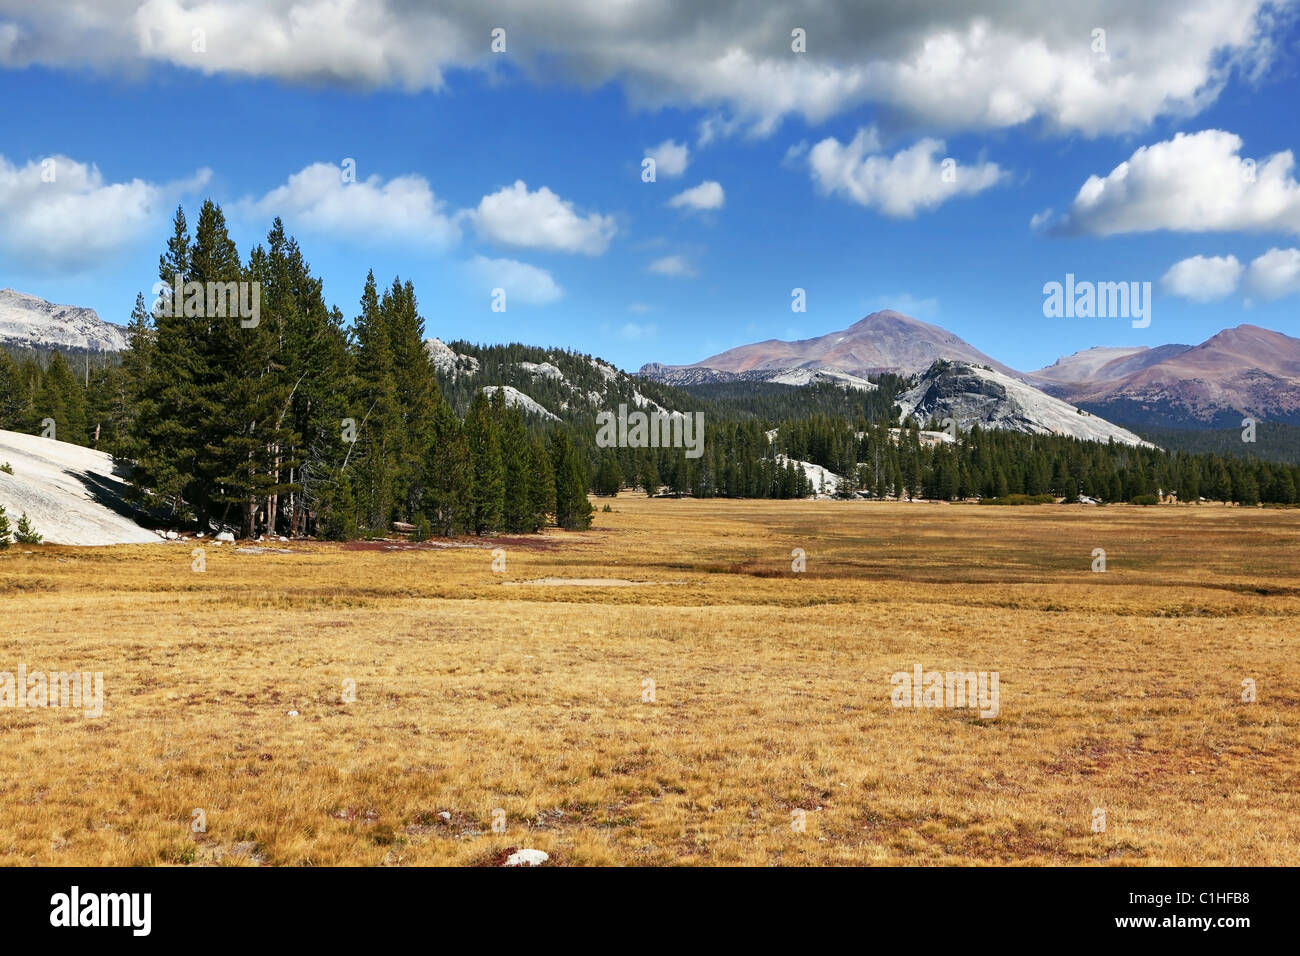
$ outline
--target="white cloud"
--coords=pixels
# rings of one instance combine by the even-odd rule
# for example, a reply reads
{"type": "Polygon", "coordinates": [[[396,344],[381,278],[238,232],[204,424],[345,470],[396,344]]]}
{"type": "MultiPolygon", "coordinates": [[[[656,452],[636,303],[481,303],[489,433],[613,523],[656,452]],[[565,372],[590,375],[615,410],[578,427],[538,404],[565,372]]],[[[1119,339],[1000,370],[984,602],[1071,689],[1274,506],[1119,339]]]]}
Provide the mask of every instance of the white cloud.
{"type": "Polygon", "coordinates": [[[648,272],[660,275],[683,277],[693,277],[698,274],[690,262],[684,257],[680,255],[671,255],[654,260],[647,268],[648,272]]]}
{"type": "Polygon", "coordinates": [[[802,168],[804,158],[808,153],[810,145],[806,139],[802,139],[788,147],[783,157],[781,164],[784,168],[795,169],[802,168]]]}
{"type": "Polygon", "coordinates": [[[653,324],[646,324],[630,322],[625,324],[620,331],[622,337],[630,340],[637,341],[652,339],[657,336],[657,326],[653,324]]]}
{"type": "Polygon", "coordinates": [[[267,76],[300,83],[438,90],[450,69],[494,71],[505,58],[492,56],[487,39],[493,26],[507,25],[510,62],[531,76],[560,75],[589,87],[618,81],[635,106],[689,105],[712,111],[699,142],[738,129],[764,136],[790,115],[815,124],[872,103],[932,128],[999,129],[1041,119],[1048,128],[1091,135],[1140,129],[1159,117],[1185,117],[1212,102],[1232,71],[1256,78],[1274,55],[1287,18],[1270,16],[1267,0],[1088,0],[1055,6],[1047,17],[1040,5],[990,0],[924,4],[873,3],[832,4],[819,0],[774,0],[742,4],[700,4],[691,0],[625,0],[617,4],[552,0],[451,0],[431,6],[398,0],[101,0],[96,3],[34,4],[27,0],[0,0],[0,31],[0,65],[107,65],[127,69],[139,62],[161,63],[208,74],[267,76]],[[807,29],[808,54],[790,53],[791,23],[807,29]],[[1092,53],[1092,29],[1106,28],[1107,56],[1092,53]],[[206,30],[206,52],[194,52],[192,30],[206,30]]]}
{"type": "Polygon", "coordinates": [[[544,305],[558,300],[562,295],[562,290],[546,270],[515,260],[503,258],[490,258],[478,255],[469,264],[471,271],[487,290],[500,288],[505,291],[507,309],[513,304],[544,305]]]}
{"type": "Polygon", "coordinates": [[[604,252],[616,231],[614,218],[593,213],[582,217],[571,204],[544,186],[530,193],[525,182],[518,179],[514,184],[482,198],[477,209],[469,213],[479,234],[496,242],[513,246],[598,256],[604,252]]]}
{"type": "Polygon", "coordinates": [[[184,194],[203,186],[211,176],[209,170],[201,170],[188,180],[159,185],[138,179],[115,183],[106,182],[97,165],[83,163],[61,154],[17,165],[0,156],[0,247],[8,257],[38,271],[82,270],[103,264],[124,246],[153,234],[165,235],[170,208],[184,194]]]}
{"type": "Polygon", "coordinates": [[[813,180],[821,192],[840,196],[898,218],[911,218],[920,210],[933,208],[956,196],[975,194],[996,184],[1004,175],[996,163],[958,164],[949,157],[942,157],[944,142],[928,137],[891,156],[876,153],[881,144],[874,128],[860,129],[848,146],[833,138],[824,139],[812,147],[807,157],[813,180]]]}
{"type": "Polygon", "coordinates": [[[669,203],[670,207],[701,211],[716,210],[723,207],[725,200],[723,187],[717,181],[707,180],[674,196],[669,203]]]}
{"type": "Polygon", "coordinates": [[[310,165],[289,177],[286,183],[255,199],[247,198],[233,204],[232,210],[242,218],[258,217],[268,220],[280,215],[291,231],[307,231],[334,235],[345,234],[348,239],[396,238],[428,244],[437,248],[447,248],[459,241],[459,229],[454,219],[444,212],[444,203],[437,199],[427,180],[417,175],[404,175],[385,181],[377,175],[351,182],[344,182],[342,168],[323,162],[310,165]]]}
{"type": "Polygon", "coordinates": [[[685,172],[689,159],[689,148],[684,144],[679,144],[670,139],[665,141],[657,146],[646,150],[644,155],[655,160],[656,175],[671,178],[679,177],[685,172]]]}
{"type": "Polygon", "coordinates": [[[1211,129],[1142,147],[1104,177],[1091,175],[1079,190],[1067,214],[1056,223],[1056,232],[1071,234],[1107,235],[1158,230],[1193,232],[1224,231],[1276,231],[1300,233],[1300,185],[1293,176],[1294,156],[1288,149],[1257,161],[1241,156],[1242,138],[1226,131],[1211,129]]]}
{"type": "Polygon", "coordinates": [[[1246,276],[1246,287],[1252,294],[1264,299],[1275,299],[1300,293],[1300,249],[1291,248],[1287,249],[1272,248],[1251,262],[1246,276]]]}
{"type": "Polygon", "coordinates": [[[1244,268],[1235,256],[1211,257],[1197,255],[1182,260],[1171,266],[1161,279],[1162,288],[1168,293],[1195,302],[1210,302],[1225,298],[1234,292],[1238,285],[1244,268]]]}

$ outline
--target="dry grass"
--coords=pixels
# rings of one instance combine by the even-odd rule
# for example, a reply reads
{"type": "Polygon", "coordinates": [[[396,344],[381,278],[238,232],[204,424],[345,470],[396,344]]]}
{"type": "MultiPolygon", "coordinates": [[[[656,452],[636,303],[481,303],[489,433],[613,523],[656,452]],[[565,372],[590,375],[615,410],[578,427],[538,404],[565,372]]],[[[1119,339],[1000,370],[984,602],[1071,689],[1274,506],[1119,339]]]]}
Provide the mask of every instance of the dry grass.
{"type": "Polygon", "coordinates": [[[0,864],[494,864],[508,847],[537,846],[562,864],[1300,864],[1299,512],[1187,507],[1026,508],[821,502],[654,501],[622,496],[590,533],[388,550],[293,544],[289,554],[207,546],[205,574],[190,572],[192,542],[96,549],[20,546],[0,555],[0,668],[102,670],[106,712],[98,720],[57,709],[0,709],[0,864]],[[919,663],[927,669],[999,671],[1000,716],[983,721],[966,709],[894,709],[888,675],[919,663]],[[640,586],[527,584],[540,578],[631,580],[640,586]],[[507,572],[492,574],[490,547],[506,548],[507,572]],[[793,547],[807,549],[807,573],[790,573],[793,547]],[[1094,547],[1107,549],[1107,573],[1090,572],[1094,547]],[[1241,702],[1242,679],[1257,681],[1259,702],[1241,702]],[[1093,807],[1106,808],[1107,832],[1091,832],[1093,807]],[[507,832],[491,832],[493,808],[506,810],[507,832]],[[191,833],[193,809],[206,811],[207,832],[191,833]],[[643,678],[656,681],[656,702],[642,702],[643,678]],[[341,686],[355,679],[357,702],[342,703],[341,686]],[[794,809],[806,810],[806,833],[791,829],[794,809]]]}

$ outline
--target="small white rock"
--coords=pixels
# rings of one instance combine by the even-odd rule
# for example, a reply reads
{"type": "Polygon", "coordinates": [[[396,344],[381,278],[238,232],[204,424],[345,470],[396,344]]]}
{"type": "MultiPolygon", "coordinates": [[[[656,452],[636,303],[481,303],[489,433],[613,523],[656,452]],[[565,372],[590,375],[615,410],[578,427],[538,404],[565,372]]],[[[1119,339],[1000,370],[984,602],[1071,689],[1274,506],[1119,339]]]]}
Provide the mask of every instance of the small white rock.
{"type": "Polygon", "coordinates": [[[232,532],[226,531],[222,531],[216,535],[216,540],[220,542],[233,542],[235,538],[232,532]]]}
{"type": "Polygon", "coordinates": [[[299,716],[299,712],[296,710],[287,711],[287,715],[291,717],[295,717],[299,716]]]}
{"type": "Polygon", "coordinates": [[[179,534],[173,530],[168,530],[164,536],[169,540],[175,540],[179,538],[179,534]]]}
{"type": "Polygon", "coordinates": [[[449,821],[451,820],[451,816],[450,812],[446,811],[441,811],[438,815],[444,820],[449,821]]]}
{"type": "Polygon", "coordinates": [[[543,864],[549,859],[549,855],[543,851],[525,848],[517,851],[509,856],[503,865],[507,867],[522,866],[539,866],[543,864]]]}

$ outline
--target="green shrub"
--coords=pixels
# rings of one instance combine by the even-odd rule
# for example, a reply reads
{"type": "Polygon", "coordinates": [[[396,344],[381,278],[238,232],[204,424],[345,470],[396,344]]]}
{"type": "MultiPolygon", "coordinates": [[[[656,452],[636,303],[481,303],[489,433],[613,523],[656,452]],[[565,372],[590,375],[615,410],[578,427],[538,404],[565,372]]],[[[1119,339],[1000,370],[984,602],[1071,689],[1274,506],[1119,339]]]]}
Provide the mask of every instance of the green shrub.
{"type": "Polygon", "coordinates": [[[1131,504],[1146,506],[1150,506],[1159,504],[1159,500],[1156,495],[1147,494],[1137,496],[1131,499],[1131,504]]]}
{"type": "Polygon", "coordinates": [[[1011,494],[1005,496],[990,498],[981,498],[980,505],[1035,505],[1055,503],[1056,497],[1046,494],[1039,495],[1011,494]]]}

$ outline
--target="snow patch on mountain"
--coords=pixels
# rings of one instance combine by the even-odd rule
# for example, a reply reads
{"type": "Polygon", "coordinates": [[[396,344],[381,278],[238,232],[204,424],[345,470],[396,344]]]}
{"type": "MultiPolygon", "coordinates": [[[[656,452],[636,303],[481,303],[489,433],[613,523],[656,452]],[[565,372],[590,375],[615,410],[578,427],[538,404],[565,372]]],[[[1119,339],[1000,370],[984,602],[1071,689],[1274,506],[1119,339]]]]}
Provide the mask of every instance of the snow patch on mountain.
{"type": "Polygon", "coordinates": [[[70,348],[99,351],[123,351],[129,343],[126,328],[103,321],[93,309],[54,304],[40,298],[4,288],[0,293],[0,345],[19,347],[70,348]]]}

